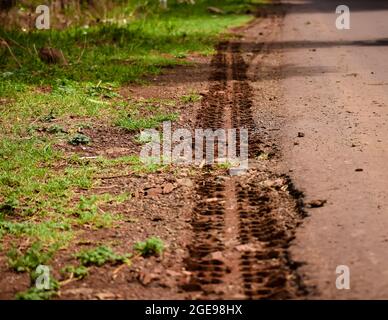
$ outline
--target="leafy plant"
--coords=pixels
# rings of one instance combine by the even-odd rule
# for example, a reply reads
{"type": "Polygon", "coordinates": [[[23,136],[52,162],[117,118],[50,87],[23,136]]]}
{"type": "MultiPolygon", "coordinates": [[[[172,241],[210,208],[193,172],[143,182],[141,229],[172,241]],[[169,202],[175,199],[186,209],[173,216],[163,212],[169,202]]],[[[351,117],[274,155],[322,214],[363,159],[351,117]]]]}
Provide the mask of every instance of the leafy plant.
{"type": "Polygon", "coordinates": [[[36,269],[38,265],[46,263],[52,257],[53,251],[46,251],[42,248],[42,244],[40,242],[36,242],[31,245],[31,247],[23,254],[17,249],[14,246],[7,254],[8,258],[8,262],[11,268],[18,272],[32,271],[36,269]]]}
{"type": "Polygon", "coordinates": [[[162,240],[160,238],[156,237],[152,237],[147,239],[143,242],[138,242],[134,245],[134,249],[139,252],[142,256],[161,255],[164,249],[164,244],[162,240]]]}
{"type": "Polygon", "coordinates": [[[94,265],[101,266],[107,263],[113,264],[124,263],[128,263],[131,256],[131,254],[126,254],[120,255],[113,252],[112,249],[103,245],[96,248],[88,250],[84,250],[76,254],[75,257],[79,260],[82,265],[87,266],[94,265]]]}
{"type": "Polygon", "coordinates": [[[64,133],[66,132],[63,127],[55,124],[51,126],[46,129],[47,132],[53,134],[60,133],[64,133]]]}
{"type": "Polygon", "coordinates": [[[88,276],[88,268],[82,265],[80,266],[76,266],[68,265],[61,270],[61,273],[67,274],[65,273],[72,274],[73,274],[75,278],[80,279],[82,279],[88,276]]]}
{"type": "Polygon", "coordinates": [[[229,169],[233,167],[233,164],[229,162],[220,162],[222,163],[217,163],[216,166],[216,168],[223,169],[229,169]]]}
{"type": "Polygon", "coordinates": [[[111,214],[104,212],[99,212],[98,201],[98,197],[94,195],[95,196],[87,197],[81,196],[80,201],[78,205],[74,214],[77,216],[77,223],[82,225],[87,224],[91,225],[97,228],[108,227],[112,224],[114,218],[111,214]]]}
{"type": "Polygon", "coordinates": [[[43,122],[52,122],[55,118],[56,120],[56,117],[52,108],[49,113],[46,115],[42,116],[40,120],[43,122]]]}
{"type": "Polygon", "coordinates": [[[92,124],[90,123],[81,123],[76,126],[81,130],[84,129],[88,129],[92,128],[92,124]]]}
{"type": "Polygon", "coordinates": [[[69,143],[73,145],[85,145],[90,143],[91,139],[87,136],[83,134],[76,134],[68,140],[69,143]]]}
{"type": "Polygon", "coordinates": [[[38,289],[38,288],[34,286],[23,292],[20,292],[16,294],[15,298],[18,300],[47,300],[51,298],[56,295],[57,295],[59,288],[59,284],[57,280],[52,277],[50,277],[49,284],[49,289],[38,289]]]}

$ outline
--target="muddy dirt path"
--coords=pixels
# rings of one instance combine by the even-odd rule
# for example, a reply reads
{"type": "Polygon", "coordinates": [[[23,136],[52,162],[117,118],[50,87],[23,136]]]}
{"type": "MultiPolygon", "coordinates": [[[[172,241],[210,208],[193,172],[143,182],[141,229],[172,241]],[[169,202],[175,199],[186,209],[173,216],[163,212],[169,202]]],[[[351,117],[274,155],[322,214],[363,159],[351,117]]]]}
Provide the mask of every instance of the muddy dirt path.
{"type": "MultiPolygon", "coordinates": [[[[187,270],[192,273],[190,281],[182,287],[189,292],[188,298],[205,299],[263,299],[267,298],[280,299],[295,298],[305,295],[306,291],[296,271],[298,264],[291,260],[288,249],[296,228],[303,217],[303,212],[300,206],[300,195],[293,187],[288,177],[273,172],[276,161],[276,148],[267,142],[272,139],[269,130],[258,129],[254,117],[255,101],[255,91],[251,84],[255,80],[255,75],[261,62],[256,59],[264,47],[256,40],[261,27],[254,23],[244,34],[244,40],[223,42],[218,45],[216,54],[211,63],[212,70],[208,92],[204,98],[196,120],[196,128],[210,129],[229,128],[246,128],[249,132],[249,169],[247,174],[236,176],[219,176],[206,171],[206,166],[195,182],[196,201],[192,214],[193,237],[189,249],[189,254],[185,261],[187,270]],[[275,160],[259,161],[270,153],[275,160]],[[253,80],[248,71],[253,66],[253,80]]],[[[270,26],[274,25],[274,21],[265,21],[270,26]]]]}

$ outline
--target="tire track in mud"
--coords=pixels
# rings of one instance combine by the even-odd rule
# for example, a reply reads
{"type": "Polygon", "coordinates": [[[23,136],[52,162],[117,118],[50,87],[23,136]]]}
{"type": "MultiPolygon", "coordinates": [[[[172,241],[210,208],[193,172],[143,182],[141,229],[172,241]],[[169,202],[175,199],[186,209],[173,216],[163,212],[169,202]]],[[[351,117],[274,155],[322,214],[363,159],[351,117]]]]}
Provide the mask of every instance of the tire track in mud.
{"type": "MultiPolygon", "coordinates": [[[[191,272],[191,280],[181,287],[194,297],[201,299],[288,299],[302,296],[307,293],[296,271],[298,264],[291,260],[288,253],[288,248],[296,229],[304,215],[301,205],[300,195],[293,187],[288,177],[274,174],[267,170],[251,170],[243,176],[219,177],[207,169],[197,178],[195,191],[197,198],[192,217],[193,239],[188,248],[188,256],[186,260],[186,269],[191,272]]],[[[217,53],[211,61],[213,72],[210,77],[209,91],[202,101],[202,106],[197,117],[196,128],[210,129],[229,128],[247,128],[249,132],[249,159],[254,161],[262,151],[262,143],[252,115],[253,101],[253,91],[247,76],[249,66],[241,54],[241,42],[221,42],[217,48],[217,53]]]]}
{"type": "MultiPolygon", "coordinates": [[[[248,140],[248,154],[249,158],[253,158],[259,156],[262,151],[260,147],[261,142],[252,115],[252,108],[253,104],[252,99],[253,94],[252,89],[248,82],[247,72],[249,67],[243,58],[240,51],[241,47],[240,43],[232,43],[230,47],[231,51],[231,68],[233,84],[232,89],[232,112],[231,116],[232,128],[247,128],[249,133],[248,140]]],[[[237,150],[239,150],[239,141],[237,141],[237,150]]]]}

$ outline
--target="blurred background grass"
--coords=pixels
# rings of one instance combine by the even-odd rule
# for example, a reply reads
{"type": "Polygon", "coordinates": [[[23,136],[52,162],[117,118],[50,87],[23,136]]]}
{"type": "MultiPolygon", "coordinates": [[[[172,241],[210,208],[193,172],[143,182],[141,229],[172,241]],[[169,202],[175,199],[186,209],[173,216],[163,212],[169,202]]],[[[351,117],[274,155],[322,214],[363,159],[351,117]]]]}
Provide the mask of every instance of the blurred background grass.
{"type": "Polygon", "coordinates": [[[110,1],[94,2],[99,5],[83,5],[66,7],[56,15],[55,11],[51,13],[51,29],[43,31],[34,28],[36,14],[29,15],[34,12],[33,0],[28,6],[12,9],[13,14],[18,11],[20,17],[29,16],[28,24],[23,18],[18,23],[14,15],[9,25],[3,20],[0,29],[0,37],[5,40],[10,47],[15,57],[14,58],[5,45],[0,47],[0,75],[3,81],[0,87],[0,94],[12,94],[12,89],[20,91],[27,84],[43,85],[52,84],[57,78],[78,81],[105,81],[121,83],[139,81],[142,75],[158,73],[162,67],[183,63],[186,54],[192,52],[207,54],[211,53],[218,36],[225,28],[240,25],[250,19],[245,13],[249,11],[252,4],[250,0],[197,0],[194,5],[169,1],[168,10],[161,9],[158,1],[133,1],[118,1],[114,6],[110,1]],[[67,66],[48,65],[39,60],[38,50],[43,47],[52,47],[60,49],[68,62],[67,66]],[[216,14],[207,11],[209,6],[220,8],[224,13],[216,14]],[[11,81],[14,86],[10,86],[11,81]]]}

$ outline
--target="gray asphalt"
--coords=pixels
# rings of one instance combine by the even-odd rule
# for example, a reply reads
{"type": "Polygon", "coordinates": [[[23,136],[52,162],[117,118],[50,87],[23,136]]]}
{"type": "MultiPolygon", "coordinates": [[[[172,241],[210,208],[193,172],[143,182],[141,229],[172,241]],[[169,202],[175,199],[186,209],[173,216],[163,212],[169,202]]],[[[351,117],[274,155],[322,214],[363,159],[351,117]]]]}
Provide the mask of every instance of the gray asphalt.
{"type": "Polygon", "coordinates": [[[388,299],[388,1],[326,1],[312,0],[308,1],[294,1],[290,3],[281,34],[275,45],[282,48],[284,74],[281,83],[284,94],[282,102],[286,121],[282,143],[286,169],[292,169],[290,173],[298,188],[305,192],[307,201],[324,198],[327,202],[323,208],[307,209],[310,216],[299,229],[292,251],[294,259],[307,263],[300,269],[307,285],[316,287],[316,298],[355,299],[388,299]],[[338,30],[335,25],[336,15],[335,10],[338,4],[347,4],[350,9],[350,30],[338,30]],[[336,269],[337,265],[347,265],[350,271],[350,290],[336,288],[336,269]],[[306,135],[302,138],[297,137],[298,131],[306,135]]]}

